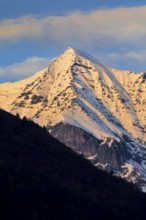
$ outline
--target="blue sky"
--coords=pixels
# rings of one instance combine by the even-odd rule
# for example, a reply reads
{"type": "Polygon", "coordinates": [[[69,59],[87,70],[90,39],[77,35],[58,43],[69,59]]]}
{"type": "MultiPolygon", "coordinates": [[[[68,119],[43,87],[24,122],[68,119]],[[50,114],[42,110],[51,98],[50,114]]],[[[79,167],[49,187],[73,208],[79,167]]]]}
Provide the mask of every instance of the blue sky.
{"type": "Polygon", "coordinates": [[[20,0],[0,0],[0,82],[11,81],[22,79],[31,75],[37,71],[45,67],[50,63],[52,59],[56,57],[69,46],[84,50],[92,54],[105,63],[119,69],[127,69],[133,71],[146,71],[146,1],[125,0],[121,1],[113,0],[114,1],[104,0],[99,1],[95,0],[85,1],[87,0],[52,0],[32,0],[28,1],[20,0]]]}

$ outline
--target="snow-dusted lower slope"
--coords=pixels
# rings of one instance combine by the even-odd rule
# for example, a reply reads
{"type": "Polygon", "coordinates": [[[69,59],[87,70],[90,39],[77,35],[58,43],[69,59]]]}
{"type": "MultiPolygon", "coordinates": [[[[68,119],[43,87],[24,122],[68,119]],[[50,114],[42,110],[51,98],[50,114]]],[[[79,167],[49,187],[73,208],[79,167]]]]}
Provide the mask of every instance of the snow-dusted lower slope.
{"type": "Polygon", "coordinates": [[[32,77],[15,83],[6,83],[0,85],[0,107],[14,114],[19,113],[21,117],[26,116],[43,126],[47,126],[48,130],[57,138],[79,152],[83,154],[94,163],[94,165],[103,169],[114,171],[116,175],[119,175],[131,181],[140,183],[144,190],[146,179],[146,116],[146,72],[136,73],[125,71],[116,70],[102,63],[87,53],[69,48],[47,68],[36,74],[32,77]],[[80,145],[82,142],[82,148],[80,145]]]}

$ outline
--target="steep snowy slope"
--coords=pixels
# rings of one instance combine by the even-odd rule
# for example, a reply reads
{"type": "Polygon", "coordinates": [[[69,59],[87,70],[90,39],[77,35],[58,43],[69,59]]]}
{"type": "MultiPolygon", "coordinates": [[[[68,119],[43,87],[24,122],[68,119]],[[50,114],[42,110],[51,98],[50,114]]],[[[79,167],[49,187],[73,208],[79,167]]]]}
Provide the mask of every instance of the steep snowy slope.
{"type": "Polygon", "coordinates": [[[83,154],[94,163],[97,167],[115,172],[115,175],[119,175],[128,180],[139,183],[144,189],[146,178],[146,95],[146,73],[135,73],[127,71],[116,70],[102,63],[87,53],[69,48],[48,67],[30,78],[16,83],[6,83],[0,85],[0,107],[14,114],[19,113],[21,117],[26,116],[43,126],[44,124],[52,134],[54,136],[78,152],[83,154]]]}

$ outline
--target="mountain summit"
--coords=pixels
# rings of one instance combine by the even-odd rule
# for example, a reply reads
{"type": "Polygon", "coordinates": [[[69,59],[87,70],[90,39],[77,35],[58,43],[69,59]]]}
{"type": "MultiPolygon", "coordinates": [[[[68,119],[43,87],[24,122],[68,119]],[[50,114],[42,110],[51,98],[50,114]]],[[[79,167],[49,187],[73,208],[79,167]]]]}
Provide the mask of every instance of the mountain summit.
{"type": "Polygon", "coordinates": [[[104,64],[87,53],[69,47],[65,52],[60,55],[49,67],[39,72],[30,78],[14,83],[5,83],[0,85],[0,107],[14,114],[18,113],[22,117],[26,117],[33,120],[42,126],[46,126],[49,132],[55,137],[68,146],[72,148],[77,152],[82,154],[92,162],[96,167],[104,169],[135,183],[138,183],[141,188],[145,191],[146,175],[146,115],[145,111],[146,107],[146,72],[137,73],[126,71],[116,70],[104,64]]]}

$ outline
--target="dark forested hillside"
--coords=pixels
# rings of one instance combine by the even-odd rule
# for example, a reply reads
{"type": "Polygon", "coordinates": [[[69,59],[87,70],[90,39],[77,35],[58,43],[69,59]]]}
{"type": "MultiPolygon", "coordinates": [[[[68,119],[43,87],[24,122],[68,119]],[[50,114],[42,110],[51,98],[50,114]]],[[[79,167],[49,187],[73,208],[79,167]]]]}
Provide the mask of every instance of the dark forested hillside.
{"type": "Polygon", "coordinates": [[[54,220],[59,219],[78,220],[111,219],[115,220],[130,219],[145,219],[146,209],[146,195],[134,189],[134,186],[123,181],[108,174],[98,170],[82,157],[75,154],[72,150],[60,143],[49,135],[45,129],[40,127],[32,122],[25,119],[21,120],[1,110],[0,111],[0,219],[31,220],[54,220]]]}

